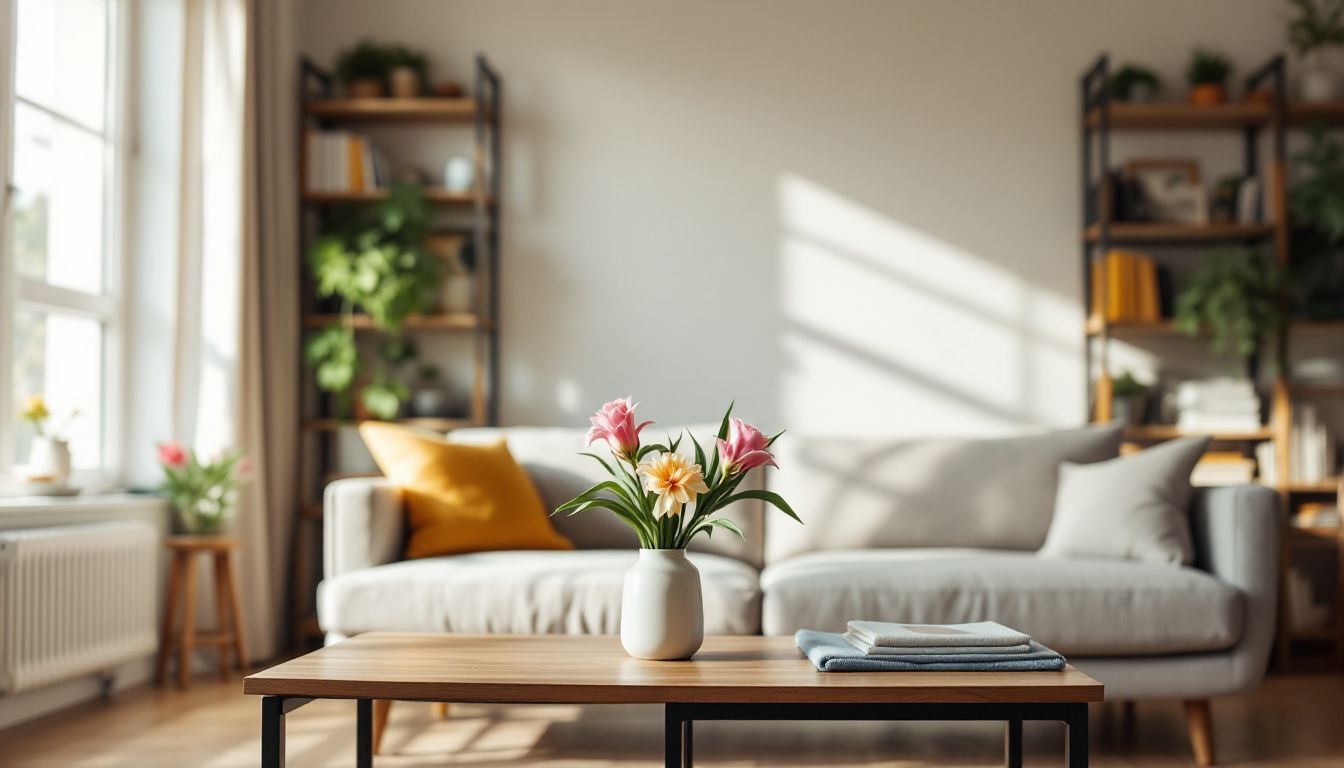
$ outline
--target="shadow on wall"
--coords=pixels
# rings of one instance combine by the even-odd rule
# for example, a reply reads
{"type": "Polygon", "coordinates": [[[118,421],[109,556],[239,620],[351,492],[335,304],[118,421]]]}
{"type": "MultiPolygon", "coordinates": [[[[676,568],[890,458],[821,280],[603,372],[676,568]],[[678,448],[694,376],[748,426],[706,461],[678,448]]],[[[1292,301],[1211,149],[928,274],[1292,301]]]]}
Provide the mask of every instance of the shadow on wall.
{"type": "Polygon", "coordinates": [[[784,364],[780,382],[779,417],[795,433],[858,435],[983,435],[1079,423],[1084,415],[1067,413],[1058,403],[1076,401],[1083,385],[1078,344],[1080,319],[1075,305],[964,249],[903,224],[798,175],[784,174],[778,178],[780,346],[784,364]]]}

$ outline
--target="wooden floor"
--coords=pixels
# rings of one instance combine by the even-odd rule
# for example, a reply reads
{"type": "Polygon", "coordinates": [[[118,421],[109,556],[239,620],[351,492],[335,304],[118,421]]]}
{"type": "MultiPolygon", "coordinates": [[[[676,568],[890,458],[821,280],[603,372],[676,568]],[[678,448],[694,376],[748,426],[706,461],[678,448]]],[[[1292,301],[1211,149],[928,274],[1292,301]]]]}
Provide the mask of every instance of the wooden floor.
{"type": "MultiPolygon", "coordinates": [[[[142,688],[0,733],[0,765],[105,768],[116,766],[230,768],[259,764],[259,701],[241,694],[241,680],[224,683],[201,677],[190,690],[142,688]]],[[[381,768],[416,768],[441,765],[544,766],[550,768],[652,766],[661,765],[661,709],[635,706],[455,706],[449,720],[435,720],[427,703],[404,703],[394,706],[383,755],[374,761],[381,768]]],[[[887,766],[1000,766],[1002,729],[997,724],[869,723],[705,723],[696,725],[696,764],[704,766],[887,766]]],[[[1320,768],[1344,766],[1344,676],[1273,676],[1255,695],[1213,702],[1220,765],[1320,768]]],[[[1119,705],[1093,707],[1092,765],[1106,767],[1192,766],[1179,705],[1172,703],[1140,703],[1132,727],[1127,729],[1119,705]]],[[[315,702],[289,716],[288,763],[296,768],[352,765],[354,704],[346,702],[315,702]]],[[[1058,765],[1063,745],[1060,725],[1026,724],[1027,765],[1058,765]]]]}

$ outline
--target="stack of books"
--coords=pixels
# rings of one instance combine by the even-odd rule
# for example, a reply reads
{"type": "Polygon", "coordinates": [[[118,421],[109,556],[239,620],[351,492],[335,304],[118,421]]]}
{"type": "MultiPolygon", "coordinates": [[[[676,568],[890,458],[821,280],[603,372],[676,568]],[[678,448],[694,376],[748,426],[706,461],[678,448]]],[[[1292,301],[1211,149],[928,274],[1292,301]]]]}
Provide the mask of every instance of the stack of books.
{"type": "Polygon", "coordinates": [[[1176,399],[1179,412],[1177,427],[1183,431],[1200,432],[1251,432],[1260,429],[1260,401],[1250,380],[1225,378],[1189,381],[1181,383],[1177,388],[1176,399]]]}
{"type": "Polygon", "coordinates": [[[1191,476],[1191,484],[1197,486],[1227,486],[1251,484],[1254,480],[1257,464],[1256,460],[1247,457],[1240,453],[1232,451],[1208,451],[1197,463],[1191,476]]]}
{"type": "Polygon", "coordinates": [[[307,133],[305,152],[305,189],[310,192],[335,193],[353,193],[368,192],[387,186],[386,158],[364,136],[343,131],[314,131],[307,133]]]}
{"type": "Polygon", "coordinates": [[[1111,250],[1093,268],[1091,285],[1093,310],[1103,316],[1107,322],[1156,322],[1164,316],[1164,297],[1163,285],[1165,277],[1152,258],[1136,252],[1121,250],[1111,250]]]}

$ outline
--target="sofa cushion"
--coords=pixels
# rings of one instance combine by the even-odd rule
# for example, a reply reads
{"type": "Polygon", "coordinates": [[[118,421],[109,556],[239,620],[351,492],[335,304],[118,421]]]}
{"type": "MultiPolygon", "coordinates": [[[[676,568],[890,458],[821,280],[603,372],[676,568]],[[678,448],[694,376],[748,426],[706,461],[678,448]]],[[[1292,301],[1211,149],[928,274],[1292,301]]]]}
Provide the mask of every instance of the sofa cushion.
{"type": "MultiPolygon", "coordinates": [[[[528,551],[483,552],[393,563],[346,573],[321,582],[318,593],[319,624],[324,631],[349,635],[369,631],[425,631],[467,633],[580,634],[618,634],[624,574],[636,560],[636,550],[528,551]]],[[[759,631],[759,594],[756,569],[738,560],[707,553],[692,553],[690,558],[701,574],[706,634],[753,634],[759,631]]]]}
{"type": "Polygon", "coordinates": [[[768,566],[762,575],[763,608],[762,625],[766,634],[790,634],[801,628],[843,632],[848,620],[859,619],[924,623],[955,623],[992,620],[1022,631],[1062,653],[1083,656],[1148,655],[1221,650],[1236,644],[1242,636],[1243,608],[1240,592],[1203,571],[1163,564],[1103,559],[1044,559],[1030,553],[960,549],[925,549],[921,550],[860,550],[813,553],[768,566]]]}
{"type": "Polygon", "coordinates": [[[1050,524],[1061,462],[1085,464],[1117,457],[1120,439],[1119,425],[1059,431],[1014,438],[905,440],[827,439],[786,434],[776,443],[779,468],[766,474],[767,486],[785,497],[806,524],[800,526],[788,519],[772,518],[766,526],[766,563],[817,550],[888,547],[970,547],[1037,551],[1041,547],[1050,524]]]}
{"type": "MultiPolygon", "coordinates": [[[[477,444],[506,440],[511,453],[529,474],[549,512],[608,476],[600,465],[590,457],[581,455],[581,451],[590,450],[605,457],[603,446],[584,447],[584,429],[507,427],[463,429],[449,433],[449,441],[477,444]]],[[[741,559],[759,568],[763,559],[763,504],[752,500],[731,505],[718,514],[735,521],[744,533],[746,542],[722,530],[713,537],[697,536],[690,550],[711,552],[741,559]]],[[[556,530],[571,540],[578,549],[633,549],[639,545],[634,533],[612,513],[604,510],[594,510],[572,516],[561,515],[551,518],[556,530]]],[[[645,430],[645,438],[655,442],[664,440],[670,428],[674,436],[682,431],[680,427],[665,428],[655,424],[645,430]]],[[[717,425],[694,425],[688,428],[705,447],[707,438],[713,435],[717,425]]],[[[758,470],[744,480],[741,490],[763,488],[762,473],[758,470]]],[[[690,440],[683,440],[683,449],[690,450],[690,440]]]]}

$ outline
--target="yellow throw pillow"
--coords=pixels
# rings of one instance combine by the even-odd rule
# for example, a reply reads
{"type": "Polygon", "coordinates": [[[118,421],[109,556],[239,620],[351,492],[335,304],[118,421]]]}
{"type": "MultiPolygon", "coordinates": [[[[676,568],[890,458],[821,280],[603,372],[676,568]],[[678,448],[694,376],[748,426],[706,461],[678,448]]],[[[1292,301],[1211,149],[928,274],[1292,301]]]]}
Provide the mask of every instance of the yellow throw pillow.
{"type": "Polygon", "coordinates": [[[503,440],[493,445],[467,445],[450,443],[437,436],[394,424],[367,422],[359,426],[359,433],[385,477],[403,489],[410,531],[405,557],[411,559],[479,551],[506,550],[572,550],[572,543],[552,528],[542,501],[524,470],[516,463],[503,440]]]}

